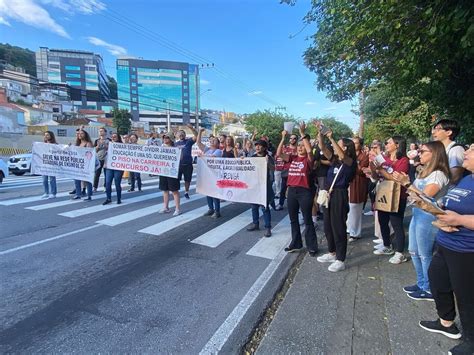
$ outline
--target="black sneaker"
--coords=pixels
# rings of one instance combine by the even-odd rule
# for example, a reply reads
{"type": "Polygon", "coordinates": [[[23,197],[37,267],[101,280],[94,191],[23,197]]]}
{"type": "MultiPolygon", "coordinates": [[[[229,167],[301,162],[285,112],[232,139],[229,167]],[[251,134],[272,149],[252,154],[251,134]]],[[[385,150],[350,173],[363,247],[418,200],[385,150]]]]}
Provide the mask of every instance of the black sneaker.
{"type": "Polygon", "coordinates": [[[102,205],[106,205],[111,203],[112,201],[108,199],[106,200],[102,203],[102,205]]]}
{"type": "Polygon", "coordinates": [[[316,251],[314,250],[310,250],[309,252],[308,250],[309,256],[314,257],[318,254],[318,253],[317,249],[316,251]]]}
{"type": "Polygon", "coordinates": [[[419,323],[420,327],[430,332],[443,334],[444,335],[452,339],[457,339],[461,338],[461,334],[455,323],[448,327],[443,326],[438,318],[436,321],[420,321],[419,323]]]}
{"type": "Polygon", "coordinates": [[[423,290],[419,290],[421,291],[411,292],[413,293],[407,293],[407,296],[412,299],[415,300],[434,301],[434,299],[431,293],[423,290]]]}
{"type": "Polygon", "coordinates": [[[188,192],[185,192],[184,196],[186,199],[190,199],[188,192]]]}
{"type": "Polygon", "coordinates": [[[266,230],[264,234],[264,237],[271,237],[272,234],[271,229],[272,228],[266,228],[266,230]]]}
{"type": "Polygon", "coordinates": [[[417,285],[413,285],[411,286],[407,286],[403,287],[403,291],[406,293],[411,293],[415,292],[420,291],[420,289],[417,285]]]}
{"type": "Polygon", "coordinates": [[[202,215],[205,216],[212,216],[214,214],[214,210],[213,209],[209,209],[205,214],[202,215]]]}
{"type": "Polygon", "coordinates": [[[76,194],[76,190],[75,189],[70,192],[69,191],[69,195],[73,195],[76,194]]]}
{"type": "Polygon", "coordinates": [[[303,248],[299,247],[301,248],[289,247],[287,247],[283,250],[286,252],[290,253],[299,251],[303,248]]]}
{"type": "Polygon", "coordinates": [[[448,352],[449,355],[461,355],[474,354],[474,343],[465,341],[461,343],[450,349],[448,352]]]}
{"type": "Polygon", "coordinates": [[[211,218],[215,218],[216,219],[221,217],[221,216],[220,212],[216,212],[218,211],[214,212],[211,216],[211,218]]]}
{"type": "Polygon", "coordinates": [[[76,196],[71,199],[73,200],[79,200],[82,198],[80,196],[76,196]]]}
{"type": "Polygon", "coordinates": [[[254,231],[259,230],[259,225],[254,223],[252,223],[248,228],[247,226],[247,231],[254,231]]]}

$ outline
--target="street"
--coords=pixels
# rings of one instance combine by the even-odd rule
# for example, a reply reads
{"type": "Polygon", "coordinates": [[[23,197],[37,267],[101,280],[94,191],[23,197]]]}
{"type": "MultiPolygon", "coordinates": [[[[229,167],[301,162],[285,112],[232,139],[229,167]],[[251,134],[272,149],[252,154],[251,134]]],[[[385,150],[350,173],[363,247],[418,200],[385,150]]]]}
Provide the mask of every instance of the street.
{"type": "Polygon", "coordinates": [[[2,286],[0,290],[1,312],[0,351],[20,353],[121,352],[186,353],[239,352],[265,308],[270,302],[297,256],[282,253],[290,238],[287,210],[272,213],[274,235],[270,238],[263,238],[264,231],[248,232],[244,229],[251,221],[250,205],[223,203],[221,219],[202,217],[207,208],[205,197],[194,193],[195,175],[191,188],[191,197],[188,201],[182,196],[182,215],[176,217],[157,213],[162,206],[162,194],[158,189],[158,177],[144,176],[143,192],[129,192],[126,179],[122,180],[123,204],[113,203],[103,207],[104,192],[95,193],[91,202],[70,200],[69,192],[73,187],[72,180],[58,180],[58,198],[42,200],[42,177],[25,175],[21,177],[11,176],[0,185],[0,262],[2,286]]]}

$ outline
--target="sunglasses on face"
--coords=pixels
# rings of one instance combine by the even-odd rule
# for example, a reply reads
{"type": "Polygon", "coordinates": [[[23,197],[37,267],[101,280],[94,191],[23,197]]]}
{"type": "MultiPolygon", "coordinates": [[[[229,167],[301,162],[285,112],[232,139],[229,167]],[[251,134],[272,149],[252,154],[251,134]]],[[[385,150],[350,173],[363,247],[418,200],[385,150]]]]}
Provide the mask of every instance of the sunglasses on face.
{"type": "Polygon", "coordinates": [[[430,152],[432,151],[428,150],[423,149],[419,151],[421,155],[422,154],[426,152],[430,152]]]}

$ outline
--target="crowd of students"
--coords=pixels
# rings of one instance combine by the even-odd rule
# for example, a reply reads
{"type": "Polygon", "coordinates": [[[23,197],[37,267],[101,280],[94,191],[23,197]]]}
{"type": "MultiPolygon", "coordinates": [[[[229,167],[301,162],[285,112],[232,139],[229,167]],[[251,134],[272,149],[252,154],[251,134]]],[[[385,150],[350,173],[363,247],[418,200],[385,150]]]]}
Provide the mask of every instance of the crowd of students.
{"type": "MultiPolygon", "coordinates": [[[[330,129],[315,120],[316,138],[308,136],[304,122],[299,125],[299,134],[283,131],[276,151],[266,136],[259,137],[255,134],[241,142],[235,142],[233,137],[222,134],[217,137],[210,136],[208,146],[202,142],[203,128],[198,132],[191,125],[192,137],[188,138],[183,130],[163,133],[159,139],[154,133],[146,144],[180,147],[182,152],[177,179],[160,176],[159,187],[163,192],[163,207],[159,213],[170,213],[169,203],[171,191],[175,203],[174,217],[180,214],[180,182],[184,179],[184,197],[188,200],[193,171],[192,146],[196,143],[203,155],[233,159],[248,157],[262,157],[267,160],[266,191],[267,201],[265,206],[251,205],[252,221],[246,230],[255,231],[260,229],[260,211],[263,216],[265,238],[272,236],[271,209],[279,211],[287,207],[291,226],[291,242],[284,250],[290,253],[303,250],[303,238],[310,256],[318,255],[317,220],[322,218],[328,251],[316,258],[318,262],[329,263],[328,271],[337,272],[345,269],[348,243],[362,239],[362,215],[374,217],[375,255],[391,257],[387,260],[393,264],[401,264],[411,258],[416,276],[416,284],[404,286],[403,291],[413,300],[434,301],[439,318],[435,321],[421,321],[420,326],[427,330],[458,339],[461,335],[454,322],[457,303],[463,330],[464,342],[452,349],[451,353],[474,353],[474,146],[464,147],[454,142],[460,130],[457,121],[442,119],[432,126],[432,140],[420,144],[412,143],[407,151],[405,138],[393,135],[383,143],[376,140],[366,147],[361,137],[335,139],[330,129]],[[396,208],[388,211],[377,208],[377,191],[387,180],[394,183],[393,197],[396,208]],[[412,214],[409,225],[407,255],[405,228],[406,208],[411,205],[412,214]],[[371,209],[363,213],[369,199],[371,209]],[[300,224],[304,225],[303,233],[300,224]]],[[[112,202],[112,182],[115,183],[117,204],[121,203],[121,183],[124,172],[105,168],[105,164],[109,142],[137,144],[139,138],[134,134],[121,136],[113,131],[108,139],[106,128],[100,128],[98,138],[93,142],[85,129],[77,129],[75,146],[95,148],[97,159],[94,183],[75,180],[74,199],[79,199],[84,195],[87,202],[97,189],[101,173],[105,174],[106,205],[112,202]]],[[[207,196],[208,210],[204,215],[213,218],[221,218],[220,199],[207,196]]],[[[44,198],[54,198],[56,194],[56,178],[44,176],[44,198]]],[[[141,190],[142,184],[140,174],[129,172],[130,191],[141,190]]],[[[44,136],[44,143],[56,144],[54,133],[47,131],[44,136]]]]}

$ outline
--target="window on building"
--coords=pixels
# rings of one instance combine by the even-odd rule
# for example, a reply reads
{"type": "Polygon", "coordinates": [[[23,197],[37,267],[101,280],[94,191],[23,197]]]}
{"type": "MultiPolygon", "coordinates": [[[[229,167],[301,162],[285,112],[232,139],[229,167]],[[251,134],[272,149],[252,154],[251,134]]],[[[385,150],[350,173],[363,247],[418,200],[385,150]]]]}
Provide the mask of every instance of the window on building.
{"type": "Polygon", "coordinates": [[[137,85],[137,83],[133,82],[131,84],[132,87],[136,87],[137,85]]]}
{"type": "Polygon", "coordinates": [[[66,78],[81,78],[81,75],[78,73],[66,73],[66,78]]]}
{"type": "Polygon", "coordinates": [[[131,77],[132,79],[136,79],[136,75],[134,74],[132,74],[131,77]]]}
{"type": "Polygon", "coordinates": [[[188,86],[187,85],[183,85],[183,89],[186,90],[188,89],[188,86]]]}
{"type": "Polygon", "coordinates": [[[136,97],[132,97],[132,100],[133,102],[137,102],[137,98],[136,97]]]}
{"type": "Polygon", "coordinates": [[[184,97],[188,97],[188,92],[184,92],[183,95],[184,97]]]}
{"type": "Polygon", "coordinates": [[[57,131],[56,135],[60,137],[66,137],[67,135],[67,129],[57,129],[57,131]]]}
{"type": "Polygon", "coordinates": [[[136,70],[136,68],[134,67],[132,67],[132,72],[135,72],[136,70]]]}
{"type": "Polygon", "coordinates": [[[138,110],[138,106],[136,105],[132,105],[132,110],[138,110]]]}
{"type": "Polygon", "coordinates": [[[133,94],[137,94],[137,90],[131,90],[132,95],[133,94]]]}
{"type": "Polygon", "coordinates": [[[49,64],[48,67],[52,69],[60,69],[60,65],[58,64],[49,64]]]}
{"type": "Polygon", "coordinates": [[[184,77],[183,80],[183,82],[188,82],[188,78],[186,77],[184,77]]]}
{"type": "Polygon", "coordinates": [[[66,65],[65,68],[66,70],[79,71],[82,69],[78,66],[72,66],[66,65]]]}
{"type": "Polygon", "coordinates": [[[60,108],[54,107],[53,110],[53,112],[58,113],[60,112],[59,109],[60,108]]]}
{"type": "Polygon", "coordinates": [[[66,81],[67,84],[71,86],[81,86],[81,82],[77,81],[66,81]]]}

